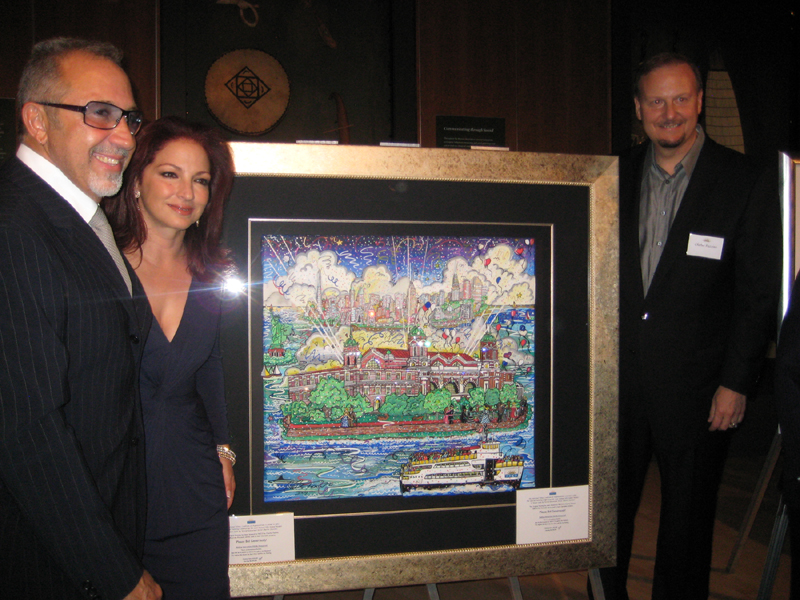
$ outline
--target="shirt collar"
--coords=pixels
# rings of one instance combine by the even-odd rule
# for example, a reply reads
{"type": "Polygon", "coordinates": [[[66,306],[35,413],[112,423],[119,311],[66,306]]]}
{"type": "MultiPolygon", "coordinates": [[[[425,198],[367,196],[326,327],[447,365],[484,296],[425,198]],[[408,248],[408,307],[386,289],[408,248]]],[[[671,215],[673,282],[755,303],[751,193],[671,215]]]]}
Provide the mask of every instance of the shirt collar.
{"type": "Polygon", "coordinates": [[[55,165],[43,156],[37,153],[25,144],[20,144],[17,153],[17,158],[26,165],[70,204],[88,224],[98,209],[98,204],[80,189],[55,165]]]}
{"type": "Polygon", "coordinates": [[[685,171],[688,178],[690,178],[695,167],[706,138],[703,128],[698,124],[696,127],[697,136],[692,146],[687,153],[676,166],[675,175],[670,175],[663,170],[657,163],[655,159],[655,155],[652,141],[648,146],[645,163],[656,169],[665,178],[674,177],[681,169],[685,171]]]}

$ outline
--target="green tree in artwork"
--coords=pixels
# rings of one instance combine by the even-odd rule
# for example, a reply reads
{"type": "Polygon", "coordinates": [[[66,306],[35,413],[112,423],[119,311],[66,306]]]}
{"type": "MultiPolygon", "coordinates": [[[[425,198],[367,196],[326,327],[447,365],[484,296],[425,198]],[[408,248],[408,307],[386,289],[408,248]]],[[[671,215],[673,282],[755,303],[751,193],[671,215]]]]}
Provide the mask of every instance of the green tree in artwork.
{"type": "Polygon", "coordinates": [[[469,406],[473,412],[479,409],[484,406],[485,402],[485,391],[481,388],[474,388],[469,391],[469,406]]]}
{"type": "Polygon", "coordinates": [[[367,413],[372,412],[372,407],[367,399],[362,394],[357,394],[356,396],[348,396],[345,408],[352,408],[354,413],[358,417],[360,417],[367,413]]]}
{"type": "Polygon", "coordinates": [[[290,415],[292,423],[299,423],[303,417],[306,417],[308,413],[308,406],[304,402],[294,401],[284,406],[284,413],[290,415]]]}
{"type": "Polygon", "coordinates": [[[426,413],[426,408],[424,407],[425,395],[420,394],[420,395],[409,397],[406,412],[405,414],[411,417],[417,417],[422,415],[426,413]]]}
{"type": "Polygon", "coordinates": [[[332,377],[327,377],[322,379],[314,390],[310,393],[310,403],[314,408],[318,408],[322,410],[327,420],[333,418],[331,412],[334,407],[343,408],[351,399],[345,390],[344,383],[332,377]]]}
{"type": "Polygon", "coordinates": [[[310,409],[306,418],[310,421],[318,423],[324,422],[327,418],[322,410],[316,409],[310,409]]]}
{"type": "Polygon", "coordinates": [[[449,390],[445,388],[439,388],[426,394],[423,406],[428,414],[438,414],[443,413],[446,408],[450,405],[452,396],[449,390]]]}
{"type": "Polygon", "coordinates": [[[484,400],[485,404],[491,407],[495,407],[500,401],[500,394],[499,390],[494,388],[486,390],[484,400]]]}
{"type": "Polygon", "coordinates": [[[517,405],[517,395],[515,386],[511,384],[504,384],[500,392],[500,401],[507,405],[517,405]]]}
{"type": "Polygon", "coordinates": [[[399,419],[405,415],[409,404],[409,399],[407,395],[389,394],[379,410],[393,419],[399,419]]]}

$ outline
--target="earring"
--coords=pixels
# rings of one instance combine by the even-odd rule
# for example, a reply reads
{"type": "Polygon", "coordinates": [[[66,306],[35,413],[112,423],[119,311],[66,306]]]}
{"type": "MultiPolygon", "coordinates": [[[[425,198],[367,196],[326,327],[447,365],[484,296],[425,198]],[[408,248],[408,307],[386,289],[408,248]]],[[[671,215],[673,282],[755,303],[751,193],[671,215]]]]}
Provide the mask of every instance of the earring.
{"type": "Polygon", "coordinates": [[[138,199],[141,197],[141,192],[138,190],[137,190],[134,195],[135,198],[138,199]]]}
{"type": "Polygon", "coordinates": [[[200,223],[199,219],[198,219],[195,224],[199,229],[200,223]]]}

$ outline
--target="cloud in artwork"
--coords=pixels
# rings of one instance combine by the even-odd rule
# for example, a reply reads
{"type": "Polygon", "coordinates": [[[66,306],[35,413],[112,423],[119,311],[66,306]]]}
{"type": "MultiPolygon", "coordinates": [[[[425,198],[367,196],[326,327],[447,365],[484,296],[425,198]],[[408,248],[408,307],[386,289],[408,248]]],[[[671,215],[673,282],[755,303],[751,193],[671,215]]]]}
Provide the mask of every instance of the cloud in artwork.
{"type": "Polygon", "coordinates": [[[333,361],[341,365],[343,357],[343,351],[344,343],[350,334],[349,329],[344,327],[339,327],[333,336],[324,335],[319,332],[315,332],[311,335],[303,346],[297,351],[296,356],[298,362],[313,365],[319,365],[333,361]]]}
{"type": "Polygon", "coordinates": [[[475,258],[469,263],[462,257],[453,258],[448,261],[443,273],[442,282],[423,287],[417,283],[420,294],[436,295],[441,290],[450,293],[454,275],[461,281],[467,279],[471,281],[479,280],[486,290],[488,305],[535,305],[535,277],[526,273],[528,263],[527,259],[518,257],[510,246],[503,244],[498,244],[475,258]]]}
{"type": "Polygon", "coordinates": [[[295,264],[287,269],[287,274],[264,282],[264,292],[265,304],[273,306],[305,306],[310,302],[314,302],[324,294],[348,291],[355,279],[355,274],[340,263],[336,253],[328,250],[324,251],[312,250],[306,253],[300,253],[295,258],[295,264]]]}

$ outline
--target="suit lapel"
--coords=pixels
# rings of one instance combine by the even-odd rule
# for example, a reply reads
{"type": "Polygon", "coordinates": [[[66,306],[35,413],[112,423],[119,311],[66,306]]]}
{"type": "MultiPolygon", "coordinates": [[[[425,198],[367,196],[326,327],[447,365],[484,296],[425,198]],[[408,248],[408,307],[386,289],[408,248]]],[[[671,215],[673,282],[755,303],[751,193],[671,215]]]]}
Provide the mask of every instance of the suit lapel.
{"type": "Polygon", "coordinates": [[[648,295],[658,288],[661,283],[667,278],[670,271],[680,257],[686,254],[689,234],[694,232],[696,224],[703,213],[707,200],[713,193],[718,177],[717,169],[713,165],[713,142],[707,137],[697,161],[689,183],[671,228],[662,254],[652,280],[648,295]]]}
{"type": "Polygon", "coordinates": [[[646,151],[646,147],[638,147],[634,150],[639,153],[632,155],[630,160],[621,163],[620,178],[621,197],[620,202],[620,235],[621,277],[630,282],[629,289],[637,290],[637,305],[641,305],[644,299],[644,294],[639,243],[639,223],[641,178],[646,151]]]}
{"type": "Polygon", "coordinates": [[[152,324],[153,317],[149,302],[143,287],[134,270],[123,255],[131,279],[133,292],[131,302],[126,304],[130,305],[129,313],[138,325],[140,333],[140,349],[143,349],[152,324]]]}
{"type": "MultiPolygon", "coordinates": [[[[108,251],[92,229],[68,202],[31,170],[15,158],[19,167],[17,174],[21,185],[30,189],[30,201],[38,206],[45,218],[51,222],[63,238],[67,248],[80,247],[84,249],[85,260],[93,265],[102,275],[102,279],[109,289],[110,294],[122,303],[130,318],[141,325],[146,321],[146,315],[139,315],[125,283],[108,251]]],[[[129,267],[129,273],[134,272],[129,267]]]]}

